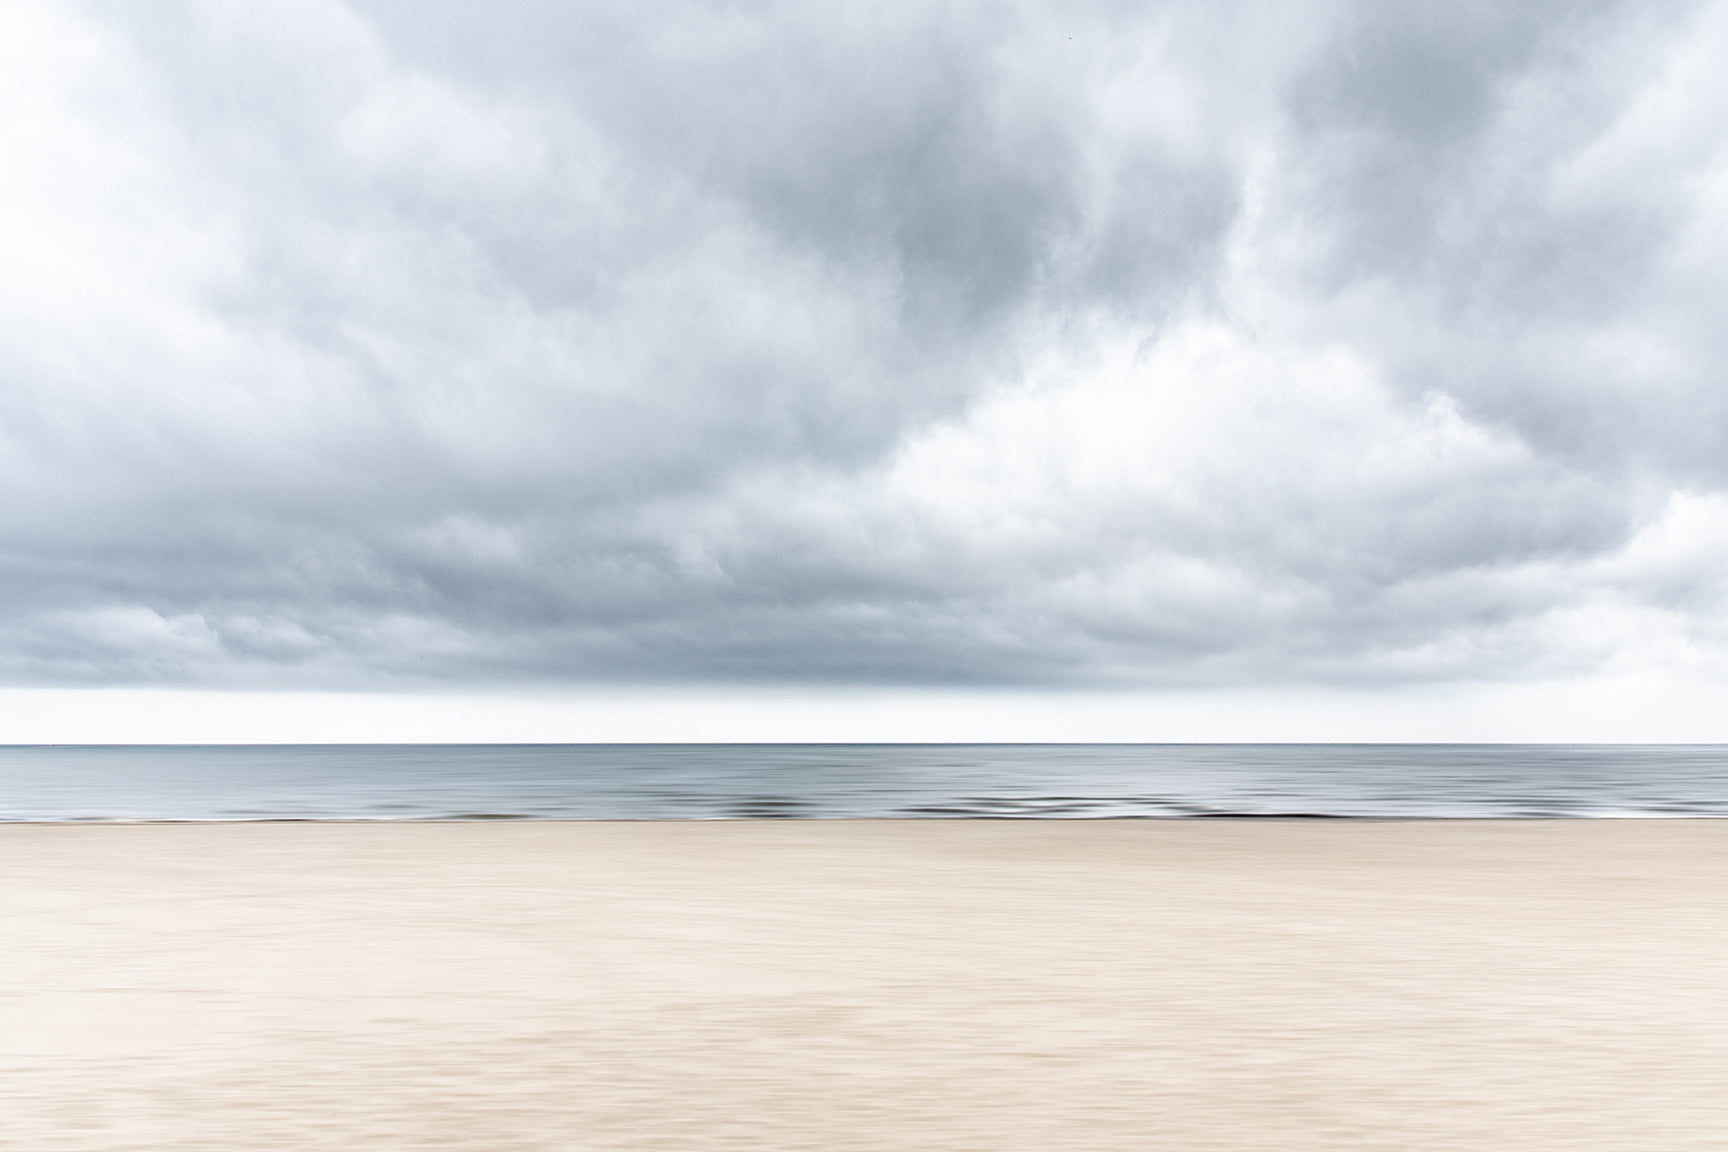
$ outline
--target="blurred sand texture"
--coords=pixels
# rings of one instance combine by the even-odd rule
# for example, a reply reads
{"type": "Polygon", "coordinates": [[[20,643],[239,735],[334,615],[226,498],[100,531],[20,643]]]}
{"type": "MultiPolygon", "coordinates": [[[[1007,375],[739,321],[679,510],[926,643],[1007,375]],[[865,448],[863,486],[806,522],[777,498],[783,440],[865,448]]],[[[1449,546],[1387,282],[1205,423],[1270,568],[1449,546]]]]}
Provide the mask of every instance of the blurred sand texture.
{"type": "Polygon", "coordinates": [[[1661,1152],[1728,1148],[1728,823],[1681,820],[1382,822],[1336,821],[938,821],[625,823],[272,824],[0,827],[0,1147],[30,1152],[462,1149],[489,1152],[867,1150],[1153,1150],[1271,1152],[1603,1150],[1661,1152]]]}

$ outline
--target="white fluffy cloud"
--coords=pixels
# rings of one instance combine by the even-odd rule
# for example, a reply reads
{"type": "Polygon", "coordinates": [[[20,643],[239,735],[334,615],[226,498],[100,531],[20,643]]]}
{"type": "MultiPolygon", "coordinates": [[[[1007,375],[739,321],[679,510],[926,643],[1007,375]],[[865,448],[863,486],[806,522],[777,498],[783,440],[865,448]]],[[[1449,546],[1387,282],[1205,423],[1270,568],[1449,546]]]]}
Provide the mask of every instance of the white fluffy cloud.
{"type": "Polygon", "coordinates": [[[16,2],[0,16],[0,661],[10,684],[181,682],[324,687],[577,681],[1236,685],[1540,677],[1649,665],[1720,676],[1728,645],[1721,542],[1728,538],[1728,381],[1723,381],[1728,123],[1716,61],[1728,50],[1728,6],[1221,5],[428,3],[16,2]]]}

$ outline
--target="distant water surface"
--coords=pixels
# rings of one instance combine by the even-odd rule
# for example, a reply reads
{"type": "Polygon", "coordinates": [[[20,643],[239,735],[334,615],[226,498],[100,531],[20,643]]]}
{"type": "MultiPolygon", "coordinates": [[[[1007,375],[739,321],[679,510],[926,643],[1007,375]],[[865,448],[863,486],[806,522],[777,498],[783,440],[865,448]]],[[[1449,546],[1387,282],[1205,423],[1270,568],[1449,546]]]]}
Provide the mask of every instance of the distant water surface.
{"type": "Polygon", "coordinates": [[[294,746],[0,747],[0,821],[557,819],[692,819],[758,817],[997,817],[1044,818],[1258,816],[1417,817],[1728,816],[1728,746],[1252,745],[298,745],[294,746]]]}

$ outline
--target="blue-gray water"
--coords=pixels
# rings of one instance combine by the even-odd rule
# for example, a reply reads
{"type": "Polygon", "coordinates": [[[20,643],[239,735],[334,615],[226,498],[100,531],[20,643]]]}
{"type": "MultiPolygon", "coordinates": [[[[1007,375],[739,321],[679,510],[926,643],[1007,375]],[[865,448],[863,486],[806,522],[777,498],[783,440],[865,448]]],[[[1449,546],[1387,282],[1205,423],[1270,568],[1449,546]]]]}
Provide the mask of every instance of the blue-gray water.
{"type": "Polygon", "coordinates": [[[405,745],[401,746],[0,747],[0,821],[332,819],[858,817],[1009,817],[1386,816],[1391,817],[1728,816],[1728,746],[1250,745],[405,745]]]}

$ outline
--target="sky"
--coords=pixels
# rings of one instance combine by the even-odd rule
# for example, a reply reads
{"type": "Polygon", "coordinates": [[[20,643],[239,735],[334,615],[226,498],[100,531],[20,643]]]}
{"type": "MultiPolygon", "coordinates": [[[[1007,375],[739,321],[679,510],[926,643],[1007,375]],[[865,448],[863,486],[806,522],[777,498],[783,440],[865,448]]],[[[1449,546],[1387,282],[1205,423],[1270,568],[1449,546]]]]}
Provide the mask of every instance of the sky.
{"type": "Polygon", "coordinates": [[[639,0],[9,0],[0,10],[0,739],[1728,739],[1728,294],[1728,3],[1363,2],[644,3],[639,0]]]}

